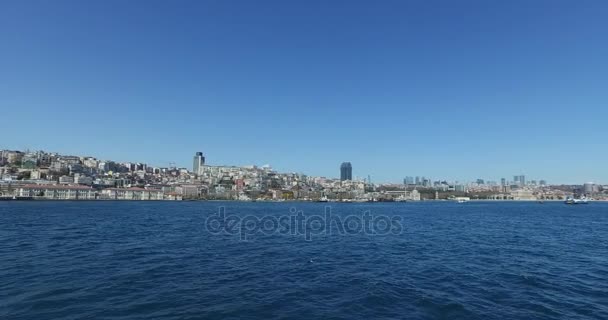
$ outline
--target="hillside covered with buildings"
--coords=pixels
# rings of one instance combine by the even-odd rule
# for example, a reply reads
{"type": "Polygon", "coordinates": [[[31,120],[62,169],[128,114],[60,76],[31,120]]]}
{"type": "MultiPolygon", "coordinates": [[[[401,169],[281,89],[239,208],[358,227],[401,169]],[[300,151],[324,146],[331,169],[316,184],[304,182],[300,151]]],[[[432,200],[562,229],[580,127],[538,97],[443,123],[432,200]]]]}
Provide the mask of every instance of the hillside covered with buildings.
{"type": "Polygon", "coordinates": [[[347,162],[340,164],[340,178],[315,177],[300,173],[280,173],[267,166],[207,166],[203,152],[195,152],[192,168],[158,167],[138,162],[119,162],[86,156],[65,155],[42,151],[26,151],[2,150],[0,154],[0,198],[17,197],[31,199],[100,200],[236,200],[251,201],[256,200],[345,201],[412,201],[438,199],[448,199],[465,196],[475,199],[500,200],[561,200],[571,194],[584,194],[600,199],[607,199],[608,188],[592,183],[575,186],[549,185],[544,181],[527,181],[523,175],[514,176],[512,182],[506,179],[496,182],[479,179],[474,182],[463,183],[434,180],[423,177],[406,177],[401,184],[372,184],[370,178],[361,180],[352,179],[352,164],[347,162]]]}

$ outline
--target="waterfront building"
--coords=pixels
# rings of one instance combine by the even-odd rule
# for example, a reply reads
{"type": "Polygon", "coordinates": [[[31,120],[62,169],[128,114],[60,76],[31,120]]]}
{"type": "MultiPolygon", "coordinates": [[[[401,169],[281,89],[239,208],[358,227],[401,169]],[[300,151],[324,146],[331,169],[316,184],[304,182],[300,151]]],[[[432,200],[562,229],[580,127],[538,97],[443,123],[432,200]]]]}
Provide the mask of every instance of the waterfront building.
{"type": "Polygon", "coordinates": [[[514,200],[526,200],[528,201],[533,200],[537,200],[537,198],[534,194],[532,190],[528,189],[519,189],[510,192],[510,198],[514,200]]]}
{"type": "Polygon", "coordinates": [[[350,162],[343,162],[340,167],[340,179],[341,181],[352,180],[352,166],[350,162]]]}
{"type": "Polygon", "coordinates": [[[176,186],[175,189],[175,193],[187,198],[197,198],[201,196],[204,192],[203,191],[203,186],[201,185],[187,184],[182,184],[184,185],[176,186]]]}
{"type": "Polygon", "coordinates": [[[178,194],[174,192],[164,193],[164,200],[178,200],[176,201],[182,200],[182,195],[178,194]]]}
{"type": "Polygon", "coordinates": [[[110,188],[102,190],[101,193],[103,199],[120,200],[164,200],[164,195],[163,191],[159,190],[155,190],[147,189],[136,187],[131,187],[129,188],[110,188]]]}
{"type": "Polygon", "coordinates": [[[422,200],[421,199],[420,193],[415,189],[409,193],[409,200],[418,201],[422,200]]]}
{"type": "Polygon", "coordinates": [[[23,186],[18,189],[18,195],[22,197],[32,197],[53,200],[92,200],[96,198],[96,193],[94,189],[88,186],[72,185],[39,185],[27,185],[23,186]]]}
{"type": "MultiPolygon", "coordinates": [[[[415,189],[411,191],[387,191],[383,194],[389,195],[394,199],[398,201],[420,201],[421,197],[420,192],[415,189]]],[[[363,193],[364,192],[362,192],[358,194],[362,197],[363,193]]]]}

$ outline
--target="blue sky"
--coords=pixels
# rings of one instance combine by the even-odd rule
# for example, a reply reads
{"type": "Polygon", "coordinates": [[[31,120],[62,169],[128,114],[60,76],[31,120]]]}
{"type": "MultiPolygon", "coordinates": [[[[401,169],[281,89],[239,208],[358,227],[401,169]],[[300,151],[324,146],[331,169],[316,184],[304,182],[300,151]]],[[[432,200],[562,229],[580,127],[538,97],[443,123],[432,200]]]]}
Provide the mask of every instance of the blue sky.
{"type": "Polygon", "coordinates": [[[149,1],[108,1],[3,1],[0,5],[0,148],[28,148],[94,156],[122,161],[140,161],[162,166],[171,162],[190,167],[194,151],[204,151],[210,164],[270,164],[279,170],[337,177],[341,161],[352,161],[354,177],[371,175],[374,181],[400,181],[406,175],[459,180],[512,178],[515,173],[552,182],[579,183],[586,181],[608,182],[606,134],[608,130],[608,2],[604,1],[149,1]]]}

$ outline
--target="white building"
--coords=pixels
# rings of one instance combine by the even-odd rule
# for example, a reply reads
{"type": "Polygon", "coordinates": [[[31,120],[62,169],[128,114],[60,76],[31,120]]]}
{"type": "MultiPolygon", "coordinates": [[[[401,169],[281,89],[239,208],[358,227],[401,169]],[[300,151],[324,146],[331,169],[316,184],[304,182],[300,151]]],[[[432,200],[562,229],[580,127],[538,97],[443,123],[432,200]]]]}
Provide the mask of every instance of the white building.
{"type": "Polygon", "coordinates": [[[96,191],[90,187],[84,186],[74,186],[52,185],[26,185],[18,189],[19,196],[40,198],[52,200],[92,200],[96,198],[96,191]]]}
{"type": "Polygon", "coordinates": [[[90,177],[82,175],[75,175],[74,178],[74,182],[75,184],[88,185],[92,185],[93,181],[94,180],[90,177]]]}
{"type": "Polygon", "coordinates": [[[69,176],[63,176],[59,177],[59,183],[62,184],[70,184],[74,183],[74,178],[69,176]]]}
{"type": "Polygon", "coordinates": [[[35,180],[41,179],[41,172],[38,170],[32,170],[30,173],[30,179],[35,180]]]}
{"type": "Polygon", "coordinates": [[[510,195],[513,200],[529,200],[527,201],[533,200],[537,200],[537,197],[536,197],[531,189],[519,189],[517,190],[511,191],[510,195]]]}
{"type": "Polygon", "coordinates": [[[164,200],[164,195],[163,191],[159,190],[154,190],[135,187],[128,188],[110,188],[102,190],[101,193],[103,199],[120,200],[164,200]]]}

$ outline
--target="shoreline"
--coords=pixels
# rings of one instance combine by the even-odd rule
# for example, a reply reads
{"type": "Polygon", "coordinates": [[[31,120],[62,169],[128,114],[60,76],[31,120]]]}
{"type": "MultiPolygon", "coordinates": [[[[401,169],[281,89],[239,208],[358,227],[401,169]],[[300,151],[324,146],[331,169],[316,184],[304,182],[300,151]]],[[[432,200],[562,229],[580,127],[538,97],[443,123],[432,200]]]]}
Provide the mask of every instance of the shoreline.
{"type": "MultiPolygon", "coordinates": [[[[245,200],[223,199],[198,199],[176,200],[167,199],[157,200],[135,200],[127,199],[123,200],[117,199],[40,199],[28,197],[18,197],[14,199],[11,197],[0,198],[0,202],[8,201],[15,202],[31,201],[38,202],[46,201],[51,202],[73,201],[74,202],[226,202],[249,203],[290,203],[294,202],[303,203],[345,204],[372,204],[393,203],[397,204],[418,203],[429,203],[433,202],[442,203],[458,203],[457,201],[444,199],[431,199],[415,201],[340,201],[330,201],[300,200],[245,200]]],[[[558,200],[554,199],[550,200],[515,200],[511,199],[507,200],[479,199],[472,199],[465,202],[490,202],[495,203],[518,202],[534,202],[539,204],[546,203],[553,203],[564,202],[566,199],[558,200]]],[[[589,200],[590,203],[595,202],[608,202],[608,199],[589,200]]]]}

